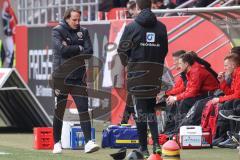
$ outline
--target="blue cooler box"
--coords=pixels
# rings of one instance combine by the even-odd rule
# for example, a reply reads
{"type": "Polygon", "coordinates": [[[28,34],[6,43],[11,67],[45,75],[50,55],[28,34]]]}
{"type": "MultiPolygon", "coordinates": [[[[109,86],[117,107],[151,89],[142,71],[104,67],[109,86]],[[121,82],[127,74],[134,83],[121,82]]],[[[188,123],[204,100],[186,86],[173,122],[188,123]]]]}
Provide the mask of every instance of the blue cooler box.
{"type": "Polygon", "coordinates": [[[137,129],[135,126],[109,126],[108,128],[103,130],[102,137],[102,148],[108,147],[115,148],[120,148],[124,147],[131,148],[137,148],[139,147],[139,143],[137,129]]]}
{"type": "MultiPolygon", "coordinates": [[[[84,149],[85,141],[83,133],[80,126],[73,126],[72,128],[71,126],[70,135],[70,145],[71,149],[75,150],[80,149],[84,149]]],[[[95,128],[92,128],[91,131],[91,137],[94,142],[95,142],[95,128]]]]}

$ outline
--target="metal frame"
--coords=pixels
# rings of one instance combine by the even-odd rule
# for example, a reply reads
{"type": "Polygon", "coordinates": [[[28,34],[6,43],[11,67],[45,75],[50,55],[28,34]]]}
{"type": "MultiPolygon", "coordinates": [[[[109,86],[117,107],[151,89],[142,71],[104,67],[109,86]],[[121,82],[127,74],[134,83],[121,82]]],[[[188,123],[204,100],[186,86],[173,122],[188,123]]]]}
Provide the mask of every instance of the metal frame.
{"type": "MultiPolygon", "coordinates": [[[[239,29],[236,27],[228,21],[226,21],[226,19],[230,19],[234,21],[239,21],[240,23],[240,6],[232,6],[230,7],[221,7],[201,8],[186,8],[170,10],[171,9],[161,10],[153,10],[154,13],[157,14],[176,13],[193,14],[195,15],[186,20],[186,23],[181,24],[173,29],[174,30],[169,31],[168,34],[171,34],[175,32],[186,24],[190,22],[196,18],[196,16],[198,16],[202,18],[203,19],[201,19],[177,34],[170,39],[169,38],[169,43],[171,43],[177,39],[181,36],[195,27],[206,20],[212,23],[225,33],[225,35],[231,39],[226,31],[221,28],[220,24],[218,24],[212,21],[213,18],[216,19],[224,21],[227,26],[231,28],[234,32],[238,33],[237,29],[239,29]]],[[[234,44],[233,40],[232,43],[234,44]]]]}
{"type": "Polygon", "coordinates": [[[60,20],[64,13],[66,9],[70,7],[74,7],[79,8],[82,12],[82,13],[81,17],[82,21],[97,21],[98,19],[98,10],[99,0],[18,0],[18,14],[19,24],[29,25],[33,26],[35,25],[39,26],[48,24],[48,22],[55,22],[60,20]]]}
{"type": "MultiPolygon", "coordinates": [[[[156,14],[181,13],[183,13],[187,15],[189,14],[193,14],[193,16],[190,16],[187,20],[180,24],[176,27],[168,32],[168,35],[174,33],[183,27],[187,24],[192,21],[197,17],[202,17],[194,23],[178,33],[170,39],[169,38],[169,43],[171,43],[182,36],[183,35],[187,32],[191,30],[206,20],[213,24],[221,30],[224,34],[226,36],[230,39],[226,41],[225,41],[221,44],[208,53],[203,57],[201,58],[205,58],[213,53],[217,50],[219,49],[230,42],[235,46],[236,45],[231,36],[229,33],[230,30],[240,37],[240,6],[234,6],[230,7],[220,7],[198,8],[186,8],[170,10],[171,9],[161,10],[154,10],[152,11],[156,14]],[[222,24],[218,23],[213,20],[219,20],[224,23],[222,24]]],[[[197,52],[198,53],[200,52],[216,41],[222,38],[224,36],[222,35],[200,48],[197,52]]],[[[172,68],[169,69],[173,69],[173,66],[172,68]]]]}

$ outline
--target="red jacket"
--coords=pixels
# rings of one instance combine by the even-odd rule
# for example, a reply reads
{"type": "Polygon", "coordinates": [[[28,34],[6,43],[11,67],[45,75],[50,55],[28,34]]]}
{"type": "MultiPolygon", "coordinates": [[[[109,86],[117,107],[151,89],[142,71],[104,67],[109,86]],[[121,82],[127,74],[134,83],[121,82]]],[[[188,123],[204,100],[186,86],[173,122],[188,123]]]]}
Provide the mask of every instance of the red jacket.
{"type": "Polygon", "coordinates": [[[213,91],[219,88],[219,86],[218,82],[214,76],[209,72],[205,69],[205,67],[195,62],[191,67],[189,71],[188,71],[186,75],[187,79],[187,84],[186,88],[184,92],[177,95],[177,100],[180,100],[188,98],[195,97],[200,95],[205,94],[209,91],[213,91]]]}
{"type": "Polygon", "coordinates": [[[185,89],[185,87],[183,79],[182,80],[181,76],[180,76],[176,78],[174,87],[171,89],[167,91],[166,92],[167,97],[168,96],[172,95],[176,95],[182,93],[185,89]]]}
{"type": "Polygon", "coordinates": [[[219,97],[219,101],[220,103],[231,100],[240,98],[240,67],[237,67],[234,71],[232,75],[232,79],[231,88],[226,84],[226,81],[224,81],[220,84],[220,88],[225,94],[225,96],[221,96],[219,97]]]}

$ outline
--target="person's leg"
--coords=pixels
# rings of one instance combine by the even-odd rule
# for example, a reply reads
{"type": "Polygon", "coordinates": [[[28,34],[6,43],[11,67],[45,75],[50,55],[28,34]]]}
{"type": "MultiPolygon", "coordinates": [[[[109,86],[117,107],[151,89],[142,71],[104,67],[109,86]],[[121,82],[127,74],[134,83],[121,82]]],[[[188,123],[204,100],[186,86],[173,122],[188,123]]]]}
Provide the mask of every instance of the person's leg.
{"type": "Polygon", "coordinates": [[[227,137],[226,140],[219,143],[218,142],[218,147],[227,148],[235,148],[237,147],[237,143],[234,142],[231,137],[234,136],[235,136],[235,132],[236,122],[233,120],[226,119],[226,117],[231,116],[229,115],[234,115],[234,105],[238,103],[234,100],[226,102],[225,102],[221,111],[220,112],[218,124],[219,132],[220,136],[223,135],[228,135],[228,137],[226,136],[227,137]]]}
{"type": "Polygon", "coordinates": [[[59,142],[61,139],[62,126],[63,122],[63,118],[66,106],[67,100],[67,95],[61,95],[57,96],[57,103],[54,113],[53,123],[53,127],[54,143],[55,143],[59,142]]]}
{"type": "Polygon", "coordinates": [[[188,98],[185,99],[178,102],[177,107],[177,114],[175,122],[176,122],[175,125],[175,130],[174,132],[178,132],[179,131],[175,131],[180,127],[178,126],[180,125],[182,121],[185,117],[188,112],[195,103],[197,101],[202,99],[204,97],[199,96],[198,97],[188,98]]]}
{"type": "Polygon", "coordinates": [[[73,97],[73,98],[76,104],[78,110],[80,121],[81,128],[83,132],[86,144],[90,139],[91,141],[91,125],[90,118],[88,110],[88,97],[74,96],[73,97]]]}
{"type": "Polygon", "coordinates": [[[177,114],[177,109],[176,104],[172,104],[174,105],[167,105],[166,110],[166,123],[164,131],[165,134],[171,134],[173,131],[175,127],[175,122],[177,114]]]}
{"type": "MultiPolygon", "coordinates": [[[[223,136],[225,137],[228,130],[229,132],[230,128],[230,121],[220,115],[218,116],[217,125],[217,134],[216,138],[223,136]]],[[[220,108],[219,106],[219,111],[225,110],[226,111],[226,114],[230,114],[228,113],[227,112],[228,112],[232,110],[234,101],[228,101],[224,103],[223,104],[220,108]]]]}
{"type": "Polygon", "coordinates": [[[156,150],[156,146],[160,148],[158,138],[158,127],[157,120],[154,108],[156,103],[155,99],[138,99],[136,100],[137,114],[137,124],[139,139],[142,152],[147,150],[147,122],[148,122],[150,130],[154,144],[154,151],[156,150]]]}
{"type": "Polygon", "coordinates": [[[146,114],[147,112],[148,124],[150,129],[151,135],[152,133],[153,142],[156,144],[158,144],[158,126],[157,119],[155,111],[154,107],[155,109],[156,102],[155,98],[153,99],[147,99],[146,102],[147,100],[147,105],[146,110],[147,108],[146,114]]]}
{"type": "Polygon", "coordinates": [[[134,108],[130,106],[126,105],[125,108],[123,115],[123,117],[121,123],[122,124],[127,124],[129,120],[131,115],[134,115],[134,108]]]}
{"type": "Polygon", "coordinates": [[[135,99],[136,103],[136,112],[137,110],[136,118],[137,132],[138,130],[139,141],[141,149],[141,151],[145,151],[148,150],[147,147],[147,114],[146,116],[147,108],[147,103],[145,99],[137,99],[137,98],[135,99]]]}
{"type": "Polygon", "coordinates": [[[85,153],[91,153],[96,151],[99,150],[99,146],[93,141],[90,139],[92,139],[91,134],[91,126],[90,117],[88,111],[88,97],[74,96],[73,97],[73,98],[76,104],[78,110],[80,121],[81,128],[83,132],[85,140],[85,144],[84,149],[85,153]]]}
{"type": "Polygon", "coordinates": [[[202,99],[202,97],[198,96],[200,97],[187,98],[181,101],[180,102],[179,106],[178,106],[180,114],[182,114],[184,117],[195,103],[197,101],[202,99]]]}
{"type": "MultiPolygon", "coordinates": [[[[235,100],[233,105],[234,115],[239,116],[240,116],[240,99],[236,99],[238,100],[235,100]]],[[[240,122],[238,121],[236,121],[235,132],[236,133],[238,134],[240,130],[240,122]]]]}
{"type": "Polygon", "coordinates": [[[156,100],[154,97],[153,99],[149,99],[145,100],[147,101],[147,113],[148,123],[152,137],[153,141],[153,153],[161,153],[161,149],[159,143],[159,138],[158,123],[155,110],[156,100]]]}
{"type": "Polygon", "coordinates": [[[123,114],[123,118],[122,119],[121,124],[127,124],[129,119],[131,115],[134,116],[134,109],[132,101],[132,97],[131,94],[128,94],[127,97],[125,109],[123,114]]]}

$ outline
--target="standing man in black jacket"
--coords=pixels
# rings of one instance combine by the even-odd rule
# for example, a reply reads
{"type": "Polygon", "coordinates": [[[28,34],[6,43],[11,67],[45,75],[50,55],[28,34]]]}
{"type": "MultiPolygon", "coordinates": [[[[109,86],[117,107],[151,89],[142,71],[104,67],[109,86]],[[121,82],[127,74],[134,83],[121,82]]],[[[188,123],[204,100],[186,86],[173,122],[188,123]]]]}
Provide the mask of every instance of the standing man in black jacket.
{"type": "Polygon", "coordinates": [[[140,150],[143,154],[146,159],[149,155],[147,147],[147,121],[149,126],[152,136],[154,142],[153,147],[153,152],[161,154],[161,149],[158,140],[158,131],[155,111],[154,109],[156,102],[156,96],[159,92],[161,88],[161,80],[165,58],[168,51],[168,44],[167,31],[165,25],[157,20],[156,16],[151,11],[151,0],[136,0],[137,8],[139,14],[133,22],[126,26],[123,35],[122,35],[118,49],[119,54],[123,65],[127,66],[128,74],[128,78],[127,85],[128,91],[133,97],[134,106],[137,119],[136,120],[137,125],[140,144],[140,150]]]}
{"type": "Polygon", "coordinates": [[[60,143],[61,136],[62,124],[64,113],[66,106],[68,94],[71,93],[75,102],[79,113],[81,128],[83,132],[85,140],[85,153],[93,152],[98,150],[100,147],[91,140],[91,128],[90,117],[88,111],[88,99],[86,89],[86,84],[84,76],[86,71],[84,60],[84,58],[79,60],[79,56],[86,57],[92,57],[93,51],[91,42],[87,28],[80,27],[80,20],[81,12],[77,9],[71,8],[66,10],[64,14],[64,18],[59,25],[52,29],[52,40],[54,52],[53,53],[53,70],[54,68],[53,78],[55,95],[57,99],[57,103],[53,120],[54,138],[55,145],[54,146],[53,153],[62,153],[61,142],[60,143]],[[73,70],[70,71],[69,68],[75,65],[73,70]],[[76,91],[79,87],[84,89],[80,91],[76,91]],[[71,64],[74,62],[76,64],[71,64]],[[80,95],[75,93],[80,93],[80,95]]]}

